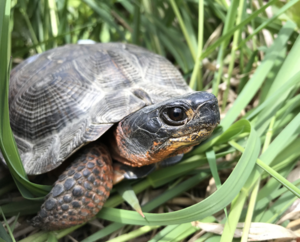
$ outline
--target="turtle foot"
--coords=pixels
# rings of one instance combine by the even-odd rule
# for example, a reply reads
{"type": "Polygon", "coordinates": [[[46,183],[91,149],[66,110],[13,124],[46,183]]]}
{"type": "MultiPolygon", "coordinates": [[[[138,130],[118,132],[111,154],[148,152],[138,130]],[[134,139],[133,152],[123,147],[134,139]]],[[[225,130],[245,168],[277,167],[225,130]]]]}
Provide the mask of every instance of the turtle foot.
{"type": "Polygon", "coordinates": [[[31,226],[39,228],[41,227],[42,219],[40,216],[35,216],[34,218],[29,221],[26,222],[28,222],[32,225],[31,226]]]}
{"type": "Polygon", "coordinates": [[[106,147],[101,144],[90,144],[77,156],[71,166],[66,169],[60,176],[49,194],[47,195],[45,200],[38,215],[31,220],[32,226],[41,228],[45,230],[54,230],[66,228],[86,222],[98,213],[109,195],[112,185],[113,174],[112,161],[109,153],[106,147]]]}

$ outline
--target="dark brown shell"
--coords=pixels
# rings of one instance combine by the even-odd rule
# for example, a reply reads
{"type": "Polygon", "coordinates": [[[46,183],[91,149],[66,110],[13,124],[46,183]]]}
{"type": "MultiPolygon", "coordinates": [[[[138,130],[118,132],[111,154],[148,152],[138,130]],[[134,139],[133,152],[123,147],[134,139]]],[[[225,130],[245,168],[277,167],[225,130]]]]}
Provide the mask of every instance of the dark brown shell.
{"type": "Polygon", "coordinates": [[[68,157],[82,146],[97,139],[115,123],[132,113],[151,103],[156,103],[191,91],[178,71],[172,64],[163,57],[150,52],[142,48],[131,45],[118,43],[111,43],[107,44],[73,45],[63,46],[29,58],[13,69],[11,74],[9,102],[10,106],[10,121],[24,166],[25,170],[28,174],[40,174],[51,170],[57,167],[68,157]]]}

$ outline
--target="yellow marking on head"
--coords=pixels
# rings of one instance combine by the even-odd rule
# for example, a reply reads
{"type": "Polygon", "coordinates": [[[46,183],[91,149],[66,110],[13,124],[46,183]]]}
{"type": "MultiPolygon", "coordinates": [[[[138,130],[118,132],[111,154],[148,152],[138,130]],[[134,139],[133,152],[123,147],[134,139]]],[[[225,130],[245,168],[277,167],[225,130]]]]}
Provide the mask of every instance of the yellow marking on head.
{"type": "Polygon", "coordinates": [[[189,109],[186,111],[186,115],[187,115],[189,120],[190,120],[194,117],[195,113],[194,113],[193,109],[189,108],[191,109],[189,109]]]}

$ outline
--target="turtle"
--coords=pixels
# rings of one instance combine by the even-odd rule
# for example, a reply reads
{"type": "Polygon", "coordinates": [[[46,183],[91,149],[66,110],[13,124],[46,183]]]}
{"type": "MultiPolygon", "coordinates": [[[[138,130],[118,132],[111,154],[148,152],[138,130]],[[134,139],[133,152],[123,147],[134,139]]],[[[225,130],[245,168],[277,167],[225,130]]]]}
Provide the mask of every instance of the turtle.
{"type": "Polygon", "coordinates": [[[96,43],[94,44],[70,44],[52,49],[28,58],[12,70],[9,87],[9,102],[10,122],[23,165],[27,174],[32,175],[44,174],[53,170],[67,160],[71,160],[70,164],[57,179],[37,214],[31,221],[33,226],[46,230],[54,230],[66,228],[88,221],[98,213],[108,196],[113,185],[123,179],[128,171],[137,171],[145,167],[146,172],[152,169],[155,164],[172,162],[172,157],[180,157],[209,137],[220,121],[220,116],[217,99],[213,94],[201,91],[194,91],[189,87],[176,67],[164,57],[137,46],[123,43],[96,43]]]}

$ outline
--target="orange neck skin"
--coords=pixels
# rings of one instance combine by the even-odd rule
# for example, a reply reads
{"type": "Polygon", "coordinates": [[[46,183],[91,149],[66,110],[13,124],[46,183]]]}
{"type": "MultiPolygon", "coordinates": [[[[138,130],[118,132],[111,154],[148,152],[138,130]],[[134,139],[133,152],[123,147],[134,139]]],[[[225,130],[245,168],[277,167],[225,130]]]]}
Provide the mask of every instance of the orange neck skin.
{"type": "Polygon", "coordinates": [[[179,154],[186,153],[190,151],[192,147],[200,143],[201,142],[189,143],[167,140],[164,144],[153,141],[153,146],[148,150],[144,152],[140,151],[140,147],[137,148],[138,145],[130,143],[130,141],[126,140],[126,137],[123,132],[120,122],[113,132],[113,136],[110,140],[111,155],[113,159],[118,161],[126,165],[136,167],[140,167],[145,165],[149,165],[154,163],[162,161],[170,157],[175,156],[179,154]]]}

